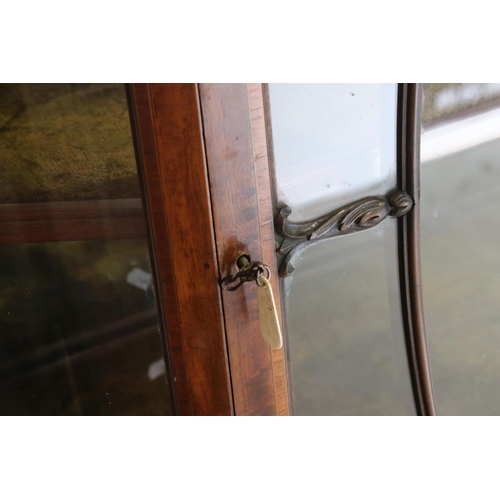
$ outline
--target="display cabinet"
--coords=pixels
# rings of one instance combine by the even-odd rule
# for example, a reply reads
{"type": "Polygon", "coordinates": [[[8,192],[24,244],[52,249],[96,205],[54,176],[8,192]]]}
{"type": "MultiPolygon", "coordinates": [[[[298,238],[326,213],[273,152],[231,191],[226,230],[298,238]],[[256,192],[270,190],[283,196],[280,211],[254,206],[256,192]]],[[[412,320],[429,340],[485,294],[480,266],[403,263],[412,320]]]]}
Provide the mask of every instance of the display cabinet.
{"type": "Polygon", "coordinates": [[[174,84],[13,85],[2,85],[0,100],[0,164],[4,179],[0,197],[0,247],[2,268],[0,402],[3,414],[214,415],[385,415],[500,414],[500,402],[495,394],[499,356],[497,300],[500,290],[496,220],[500,167],[498,163],[500,88],[494,84],[174,84]],[[281,327],[280,342],[273,317],[281,327]]]}

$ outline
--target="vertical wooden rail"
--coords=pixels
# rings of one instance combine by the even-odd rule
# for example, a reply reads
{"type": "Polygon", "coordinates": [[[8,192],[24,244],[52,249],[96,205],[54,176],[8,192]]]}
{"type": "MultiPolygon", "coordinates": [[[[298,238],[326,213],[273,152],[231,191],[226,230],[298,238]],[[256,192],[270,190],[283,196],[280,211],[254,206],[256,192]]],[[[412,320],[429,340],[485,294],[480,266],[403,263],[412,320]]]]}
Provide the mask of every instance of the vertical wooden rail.
{"type": "MultiPolygon", "coordinates": [[[[267,156],[266,131],[263,107],[262,88],[260,84],[200,84],[200,91],[215,227],[219,264],[222,276],[235,273],[237,269],[235,263],[241,253],[249,253],[252,259],[262,261],[271,267],[275,299],[279,301],[270,185],[267,156]]],[[[236,291],[223,293],[223,299],[235,409],[236,415],[288,415],[288,403],[283,351],[271,349],[261,337],[255,285],[247,283],[236,291]]]]}
{"type": "Polygon", "coordinates": [[[420,157],[421,109],[421,84],[400,84],[398,95],[398,150],[399,180],[401,189],[409,194],[414,200],[414,209],[399,220],[399,245],[401,292],[403,316],[407,338],[408,355],[417,409],[419,415],[436,415],[426,342],[420,261],[420,157]]]}
{"type": "MultiPolygon", "coordinates": [[[[277,272],[274,267],[277,263],[276,258],[276,244],[274,226],[274,199],[271,165],[268,154],[270,149],[268,142],[269,138],[268,133],[271,125],[266,122],[265,101],[265,89],[263,84],[248,84],[248,90],[254,153],[254,162],[256,175],[263,258],[265,262],[270,262],[273,267],[273,274],[271,278],[275,301],[278,311],[282,311],[280,304],[281,299],[280,284],[277,272]]],[[[285,348],[279,350],[271,349],[273,366],[273,373],[277,415],[290,415],[290,398],[285,357],[285,348]]],[[[286,328],[284,318],[280,317],[282,328],[286,328]]]]}
{"type": "Polygon", "coordinates": [[[226,344],[220,293],[211,208],[204,149],[197,84],[133,84],[128,87],[133,129],[154,258],[157,297],[160,308],[160,316],[166,323],[166,344],[169,362],[173,377],[178,411],[182,415],[229,415],[233,413],[226,344]]]}

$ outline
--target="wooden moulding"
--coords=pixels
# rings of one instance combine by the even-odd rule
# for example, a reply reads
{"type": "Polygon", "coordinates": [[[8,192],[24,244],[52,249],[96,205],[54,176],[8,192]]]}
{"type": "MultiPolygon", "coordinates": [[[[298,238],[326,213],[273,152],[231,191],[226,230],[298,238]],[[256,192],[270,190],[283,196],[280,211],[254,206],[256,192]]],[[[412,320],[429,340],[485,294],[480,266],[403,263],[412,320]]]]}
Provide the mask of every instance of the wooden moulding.
{"type": "MultiPolygon", "coordinates": [[[[281,310],[280,282],[278,277],[274,226],[273,199],[271,174],[268,153],[269,149],[265,111],[265,96],[262,84],[248,84],[248,91],[251,117],[252,121],[252,133],[254,152],[254,157],[258,196],[263,258],[265,262],[271,263],[273,273],[271,279],[277,311],[281,310]]],[[[278,350],[272,349],[273,374],[276,403],[276,413],[281,416],[290,414],[289,407],[289,387],[286,368],[284,348],[278,350]]],[[[285,322],[280,319],[283,328],[285,322]]]]}
{"type": "Polygon", "coordinates": [[[56,241],[103,240],[120,239],[134,239],[145,238],[147,234],[144,213],[140,199],[118,199],[112,200],[36,203],[5,205],[0,205],[0,244],[38,243],[56,241]]]}
{"type": "Polygon", "coordinates": [[[218,273],[199,104],[197,84],[131,84],[128,88],[134,136],[153,250],[156,287],[161,319],[166,325],[165,342],[167,364],[173,381],[177,411],[181,415],[231,415],[233,411],[218,273]]]}
{"type": "MultiPolygon", "coordinates": [[[[279,311],[279,287],[276,262],[271,189],[270,185],[262,88],[261,84],[199,84],[200,92],[217,248],[217,252],[221,277],[237,272],[236,262],[241,253],[249,254],[252,260],[265,262],[272,270],[271,282],[276,303],[279,311]]],[[[275,350],[268,346],[261,336],[257,300],[257,286],[252,283],[247,283],[234,292],[224,291],[222,295],[232,380],[235,415],[288,415],[288,394],[283,349],[275,350]]]]}

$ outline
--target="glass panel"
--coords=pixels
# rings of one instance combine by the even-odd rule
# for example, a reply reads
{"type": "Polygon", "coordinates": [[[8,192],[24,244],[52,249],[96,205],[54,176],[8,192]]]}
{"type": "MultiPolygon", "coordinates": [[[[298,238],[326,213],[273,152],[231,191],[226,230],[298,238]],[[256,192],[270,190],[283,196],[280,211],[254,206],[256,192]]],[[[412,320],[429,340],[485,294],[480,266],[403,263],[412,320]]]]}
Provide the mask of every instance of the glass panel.
{"type": "Polygon", "coordinates": [[[500,251],[499,211],[500,204],[500,84],[424,84],[424,125],[422,138],[421,189],[421,250],[424,300],[428,343],[437,410],[441,415],[500,415],[500,395],[498,388],[500,377],[500,251]]]}
{"type": "Polygon", "coordinates": [[[0,184],[0,203],[14,203],[129,198],[140,198],[124,84],[0,84],[0,169],[2,180],[0,184]]]}
{"type": "Polygon", "coordinates": [[[397,268],[396,220],[387,220],[374,229],[313,244],[294,256],[293,263],[295,270],[284,280],[295,411],[299,415],[414,415],[415,411],[403,334],[397,268]]]}
{"type": "Polygon", "coordinates": [[[121,199],[140,196],[124,86],[112,84],[0,84],[0,168],[3,182],[0,186],[0,217],[8,236],[0,249],[0,413],[16,415],[167,415],[173,412],[166,371],[152,284],[148,245],[144,237],[144,220],[138,200],[94,201],[103,198],[121,199]]]}
{"type": "MultiPolygon", "coordinates": [[[[284,281],[288,342],[295,413],[301,415],[412,415],[416,413],[408,367],[401,313],[395,220],[386,220],[373,229],[317,242],[296,253],[290,262],[295,269],[284,281]]],[[[361,84],[289,85],[271,84],[269,90],[278,199],[292,207],[291,220],[296,221],[312,219],[343,205],[369,195],[385,195],[396,186],[396,130],[397,84],[361,84]]]]}
{"type": "Polygon", "coordinates": [[[148,250],[144,240],[60,242],[0,246],[0,391],[1,414],[121,415],[134,414],[164,415],[172,413],[165,380],[165,371],[158,330],[158,322],[152,286],[148,250]]]}
{"type": "Polygon", "coordinates": [[[269,84],[270,110],[273,129],[274,156],[279,200],[292,208],[292,221],[302,221],[322,215],[335,207],[368,195],[384,194],[395,186],[396,165],[395,148],[397,86],[393,84],[269,84]]]}

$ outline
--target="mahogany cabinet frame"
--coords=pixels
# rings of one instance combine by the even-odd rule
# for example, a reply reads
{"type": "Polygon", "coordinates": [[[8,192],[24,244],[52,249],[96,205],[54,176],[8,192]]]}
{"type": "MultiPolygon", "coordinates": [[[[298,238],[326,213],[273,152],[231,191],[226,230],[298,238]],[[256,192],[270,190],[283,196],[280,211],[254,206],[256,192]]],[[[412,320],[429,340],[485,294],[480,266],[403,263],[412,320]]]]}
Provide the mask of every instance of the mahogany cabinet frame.
{"type": "MultiPolygon", "coordinates": [[[[220,278],[237,271],[236,262],[240,255],[249,254],[252,260],[262,261],[272,269],[271,281],[277,304],[280,309],[280,290],[277,274],[273,217],[274,192],[269,165],[272,152],[269,144],[271,133],[266,117],[267,99],[266,86],[262,84],[129,84],[128,90],[133,132],[150,236],[160,316],[166,327],[163,338],[168,365],[171,371],[178,414],[185,415],[286,415],[291,413],[291,392],[284,351],[270,348],[261,337],[255,285],[248,283],[231,293],[220,288],[220,278]]],[[[409,363],[418,415],[435,415],[425,336],[419,261],[419,189],[418,184],[420,121],[420,85],[400,83],[398,107],[398,185],[414,198],[416,208],[399,222],[399,268],[403,315],[409,363]]]]}
{"type": "MultiPolygon", "coordinates": [[[[262,84],[199,84],[213,210],[219,270],[221,277],[237,272],[236,261],[241,254],[249,254],[252,260],[263,262],[271,268],[271,282],[278,311],[280,303],[275,247],[271,183],[270,182],[263,93],[262,84]]],[[[236,415],[287,415],[289,411],[284,349],[272,349],[262,338],[258,316],[257,289],[253,283],[248,283],[233,292],[226,291],[222,294],[235,409],[236,415]]]]}

